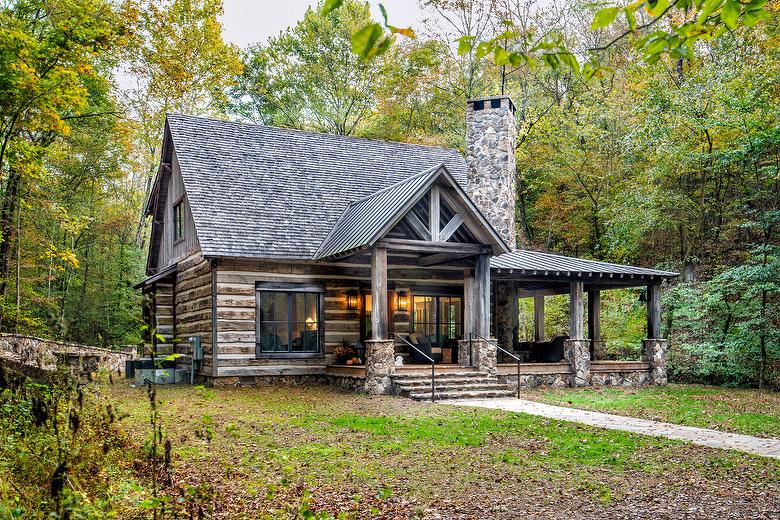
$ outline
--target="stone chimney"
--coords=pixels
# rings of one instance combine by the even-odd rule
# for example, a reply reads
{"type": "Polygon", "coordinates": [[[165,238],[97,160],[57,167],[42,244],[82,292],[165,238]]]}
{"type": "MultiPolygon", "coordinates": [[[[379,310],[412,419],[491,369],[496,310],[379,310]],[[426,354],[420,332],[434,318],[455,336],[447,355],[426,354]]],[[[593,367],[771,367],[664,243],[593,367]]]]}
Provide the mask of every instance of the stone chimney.
{"type": "Polygon", "coordinates": [[[516,140],[515,115],[515,105],[509,96],[502,95],[467,100],[466,121],[467,125],[466,146],[466,157],[468,168],[467,191],[475,203],[511,248],[517,249],[515,220],[516,188],[515,146],[516,140]]]}

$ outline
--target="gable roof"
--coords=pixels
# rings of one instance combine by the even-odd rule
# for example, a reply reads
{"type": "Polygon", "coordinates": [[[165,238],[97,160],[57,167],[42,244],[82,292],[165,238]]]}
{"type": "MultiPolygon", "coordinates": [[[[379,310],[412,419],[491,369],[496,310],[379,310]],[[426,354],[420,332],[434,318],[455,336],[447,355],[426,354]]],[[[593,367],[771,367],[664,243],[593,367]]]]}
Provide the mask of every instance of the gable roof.
{"type": "Polygon", "coordinates": [[[541,274],[547,272],[576,275],[581,276],[608,275],[671,278],[678,277],[678,273],[660,270],[643,268],[566,256],[529,250],[518,250],[491,258],[491,268],[501,270],[514,270],[523,275],[541,274]]]}
{"type": "Polygon", "coordinates": [[[224,256],[278,259],[311,259],[351,202],[367,197],[424,171],[443,164],[460,187],[466,187],[466,161],[457,150],[299,131],[259,125],[230,122],[173,114],[168,114],[167,124],[186,190],[202,252],[206,256],[224,256]]]}
{"type": "Polygon", "coordinates": [[[372,245],[389,231],[413,207],[438,179],[442,178],[454,188],[471,210],[482,222],[485,228],[492,236],[492,242],[505,252],[510,250],[492,226],[473,205],[463,189],[452,177],[444,164],[439,164],[361,199],[356,200],[349,205],[315,254],[314,259],[334,258],[352,253],[372,245]]]}

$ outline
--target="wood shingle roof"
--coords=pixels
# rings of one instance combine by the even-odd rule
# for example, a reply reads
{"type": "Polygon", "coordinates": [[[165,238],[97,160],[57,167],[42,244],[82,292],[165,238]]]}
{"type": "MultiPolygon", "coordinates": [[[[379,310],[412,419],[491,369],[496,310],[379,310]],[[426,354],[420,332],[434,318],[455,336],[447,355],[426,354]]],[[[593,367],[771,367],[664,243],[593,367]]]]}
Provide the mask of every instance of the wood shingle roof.
{"type": "Polygon", "coordinates": [[[466,162],[458,150],[299,131],[259,125],[238,123],[174,114],[168,114],[167,125],[181,172],[203,254],[211,256],[281,259],[311,259],[349,204],[442,163],[460,185],[465,187],[466,162]]]}

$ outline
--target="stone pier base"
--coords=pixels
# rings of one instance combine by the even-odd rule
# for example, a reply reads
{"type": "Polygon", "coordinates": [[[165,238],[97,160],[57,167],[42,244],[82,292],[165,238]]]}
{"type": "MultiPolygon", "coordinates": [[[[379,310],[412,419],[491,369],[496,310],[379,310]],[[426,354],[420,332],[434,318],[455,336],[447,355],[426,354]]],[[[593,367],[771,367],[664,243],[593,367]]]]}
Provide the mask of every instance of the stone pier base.
{"type": "Polygon", "coordinates": [[[497,355],[497,349],[495,345],[495,340],[472,339],[470,343],[468,339],[459,341],[458,358],[458,363],[462,366],[474,366],[481,372],[491,375],[496,375],[497,355]],[[471,361],[469,358],[469,346],[471,346],[471,361]]]}
{"type": "Polygon", "coordinates": [[[667,376],[667,357],[668,343],[666,339],[645,339],[643,342],[643,359],[650,364],[650,376],[653,384],[660,385],[666,385],[668,381],[667,376]]]}
{"type": "Polygon", "coordinates": [[[375,395],[381,395],[392,394],[392,376],[395,370],[395,362],[394,357],[395,351],[394,340],[368,340],[366,343],[366,356],[365,390],[368,394],[375,395]]]}
{"type": "Polygon", "coordinates": [[[572,368],[572,386],[578,387],[590,385],[591,379],[590,344],[590,340],[585,339],[573,340],[564,340],[564,357],[570,364],[572,368]]]}

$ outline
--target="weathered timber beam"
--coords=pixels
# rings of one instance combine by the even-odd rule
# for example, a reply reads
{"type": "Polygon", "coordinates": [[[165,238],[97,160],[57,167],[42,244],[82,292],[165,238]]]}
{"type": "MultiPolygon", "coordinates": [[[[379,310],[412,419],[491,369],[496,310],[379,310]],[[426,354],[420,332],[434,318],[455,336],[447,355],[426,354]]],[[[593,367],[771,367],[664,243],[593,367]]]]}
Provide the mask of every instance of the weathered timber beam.
{"type": "Polygon", "coordinates": [[[463,216],[459,212],[453,216],[453,217],[441,231],[439,239],[446,242],[459,228],[465,220],[463,216]]]}
{"type": "Polygon", "coordinates": [[[440,187],[437,185],[432,185],[430,193],[429,222],[429,228],[431,236],[431,240],[435,242],[440,240],[440,233],[441,229],[440,224],[440,187]]]}
{"type": "Polygon", "coordinates": [[[473,256],[473,253],[438,253],[420,258],[417,263],[420,267],[428,267],[450,262],[473,256]]]}
{"type": "Polygon", "coordinates": [[[481,254],[488,254],[493,250],[488,246],[477,244],[442,242],[431,242],[416,240],[389,238],[385,238],[377,241],[376,246],[383,247],[395,251],[404,251],[434,253],[458,253],[481,254]]]}
{"type": "Polygon", "coordinates": [[[647,286],[647,335],[648,339],[659,339],[661,336],[661,317],[660,294],[660,284],[652,284],[647,286]]]}
{"type": "Polygon", "coordinates": [[[569,307],[570,315],[570,338],[575,340],[584,339],[584,307],[583,286],[583,282],[571,282],[570,287],[570,303],[569,307]]]}
{"type": "Polygon", "coordinates": [[[534,339],[538,342],[544,341],[545,337],[545,302],[544,295],[534,295],[534,339]]]}
{"type": "Polygon", "coordinates": [[[387,339],[388,309],[388,302],[387,293],[388,289],[387,280],[387,250],[380,247],[375,247],[372,251],[371,282],[372,282],[372,313],[371,317],[372,323],[372,339],[379,340],[387,339]]]}
{"type": "Polygon", "coordinates": [[[412,210],[405,216],[405,220],[416,233],[424,240],[431,240],[431,233],[427,226],[425,226],[416,214],[412,210]]]}

